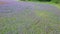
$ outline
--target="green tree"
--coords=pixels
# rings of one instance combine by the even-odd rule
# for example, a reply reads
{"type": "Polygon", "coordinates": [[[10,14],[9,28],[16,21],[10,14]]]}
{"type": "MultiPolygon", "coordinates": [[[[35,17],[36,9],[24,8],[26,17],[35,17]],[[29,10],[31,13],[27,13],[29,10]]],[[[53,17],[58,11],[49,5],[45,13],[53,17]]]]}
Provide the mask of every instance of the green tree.
{"type": "Polygon", "coordinates": [[[56,3],[60,3],[60,0],[52,0],[52,2],[56,3]]]}

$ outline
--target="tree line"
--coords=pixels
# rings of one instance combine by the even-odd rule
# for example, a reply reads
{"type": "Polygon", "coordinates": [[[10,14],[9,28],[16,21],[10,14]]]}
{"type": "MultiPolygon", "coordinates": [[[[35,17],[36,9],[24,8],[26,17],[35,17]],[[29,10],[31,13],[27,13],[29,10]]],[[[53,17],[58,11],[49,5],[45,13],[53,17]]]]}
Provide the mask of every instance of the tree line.
{"type": "Polygon", "coordinates": [[[49,2],[60,3],[60,0],[18,0],[21,1],[38,1],[45,2],[49,2]]]}

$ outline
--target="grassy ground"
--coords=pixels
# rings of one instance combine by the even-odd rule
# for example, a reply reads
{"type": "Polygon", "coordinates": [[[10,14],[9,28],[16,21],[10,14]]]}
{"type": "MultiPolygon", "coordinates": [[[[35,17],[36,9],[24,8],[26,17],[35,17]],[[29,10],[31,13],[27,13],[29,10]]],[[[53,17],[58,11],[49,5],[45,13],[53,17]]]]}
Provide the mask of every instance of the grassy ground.
{"type": "Polygon", "coordinates": [[[52,13],[45,11],[42,12],[41,11],[37,11],[35,13],[37,15],[38,18],[34,19],[31,18],[29,19],[28,17],[27,18],[25,18],[25,21],[23,21],[24,19],[21,20],[19,20],[20,18],[18,19],[18,21],[16,21],[16,18],[2,18],[0,19],[0,34],[51,34],[52,33],[52,34],[59,33],[60,30],[60,26],[59,25],[60,25],[60,21],[58,20],[59,18],[58,16],[52,13]],[[29,22],[30,24],[28,24],[29,22]],[[27,19],[28,18],[28,19],[27,19]],[[33,22],[32,21],[33,21],[33,22]],[[21,30],[21,31],[20,31],[21,30]]]}
{"type": "MultiPolygon", "coordinates": [[[[13,14],[14,17],[10,18],[3,17],[5,18],[1,17],[0,20],[0,34],[60,34],[60,20],[59,22],[60,18],[60,17],[51,12],[45,11],[37,11],[39,10],[35,11],[37,10],[34,11],[34,15],[33,14],[31,18],[31,15],[26,16],[22,15],[26,13],[27,15],[30,11],[28,9],[27,11],[24,11],[23,14],[22,12],[20,16],[20,12],[17,16],[16,18],[13,14]],[[34,16],[35,14],[37,16],[35,17],[34,16]],[[33,16],[34,18],[32,18],[33,16]],[[27,12],[28,10],[28,13],[27,12]],[[23,18],[23,16],[24,16],[24,17],[23,18]]],[[[48,3],[47,1],[46,3],[48,3]]],[[[42,3],[42,2],[41,1],[41,3],[42,3]]]]}
{"type": "MultiPolygon", "coordinates": [[[[40,3],[46,4],[50,4],[55,6],[60,9],[60,3],[57,4],[52,2],[46,2],[34,1],[35,2],[31,1],[24,1],[26,2],[30,2],[34,3],[34,2],[39,4],[40,3]]],[[[24,2],[23,0],[22,2],[24,2]]],[[[19,0],[19,2],[20,2],[20,1],[19,0]]]]}

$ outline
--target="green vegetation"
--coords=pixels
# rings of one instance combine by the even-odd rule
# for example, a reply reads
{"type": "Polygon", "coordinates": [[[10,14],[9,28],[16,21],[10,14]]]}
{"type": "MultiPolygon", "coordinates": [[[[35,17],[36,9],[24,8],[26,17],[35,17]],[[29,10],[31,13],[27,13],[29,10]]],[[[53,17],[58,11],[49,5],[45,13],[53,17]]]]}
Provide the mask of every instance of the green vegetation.
{"type": "Polygon", "coordinates": [[[60,0],[19,0],[22,1],[36,1],[45,2],[49,2],[60,3],[60,0]]]}
{"type": "MultiPolygon", "coordinates": [[[[60,30],[60,27],[59,24],[60,24],[60,21],[58,20],[60,18],[56,15],[51,12],[47,12],[47,11],[35,11],[35,14],[40,18],[34,20],[32,18],[29,19],[29,18],[25,18],[27,20],[23,21],[23,20],[16,21],[17,19],[12,17],[12,18],[2,18],[0,19],[0,34],[19,34],[19,31],[18,30],[22,28],[22,30],[20,32],[22,32],[23,34],[50,34],[51,33],[54,34],[54,33],[59,33],[59,31],[58,30],[60,30]],[[29,23],[29,25],[27,23],[29,23]],[[26,22],[26,21],[28,21],[26,22]],[[33,21],[33,22],[32,22],[33,21]],[[27,25],[27,26],[26,25],[27,25]],[[20,28],[19,28],[20,27],[20,28]],[[56,32],[55,32],[56,31],[56,32]],[[58,32],[57,31],[58,31],[58,32]],[[52,32],[53,32],[53,33],[52,32]]],[[[20,19],[20,18],[19,18],[20,19]]]]}
{"type": "Polygon", "coordinates": [[[54,5],[58,7],[59,9],[60,7],[60,0],[18,0],[21,1],[27,1],[38,2],[44,2],[42,3],[47,2],[52,4],[56,4],[54,5]]]}
{"type": "MultiPolygon", "coordinates": [[[[60,34],[60,23],[59,19],[60,21],[60,16],[58,16],[55,14],[51,12],[45,11],[37,11],[39,10],[35,11],[34,12],[37,17],[32,19],[32,17],[30,16],[26,17],[25,15],[24,17],[20,16],[20,13],[17,19],[17,17],[7,18],[6,17],[2,18],[4,17],[0,18],[0,34],[60,34]]],[[[60,7],[59,2],[60,4],[60,0],[22,0],[23,1],[33,1],[39,3],[46,3],[54,5],[58,7],[60,7]]],[[[29,11],[27,8],[28,12],[26,11],[24,12],[28,13],[29,11]]],[[[21,14],[22,14],[22,13],[21,12],[21,14]]],[[[20,0],[20,1],[21,1],[21,0],[20,0]]]]}

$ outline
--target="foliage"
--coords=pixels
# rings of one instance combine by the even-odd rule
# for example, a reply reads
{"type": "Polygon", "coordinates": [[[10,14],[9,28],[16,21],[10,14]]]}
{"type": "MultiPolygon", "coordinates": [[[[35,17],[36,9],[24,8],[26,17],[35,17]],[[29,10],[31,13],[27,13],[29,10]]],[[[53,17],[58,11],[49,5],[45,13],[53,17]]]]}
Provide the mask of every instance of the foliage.
{"type": "Polygon", "coordinates": [[[22,1],[36,1],[45,2],[49,2],[60,3],[60,0],[19,0],[22,1]]]}
{"type": "Polygon", "coordinates": [[[56,3],[60,3],[60,0],[52,0],[52,2],[56,3]]]}

